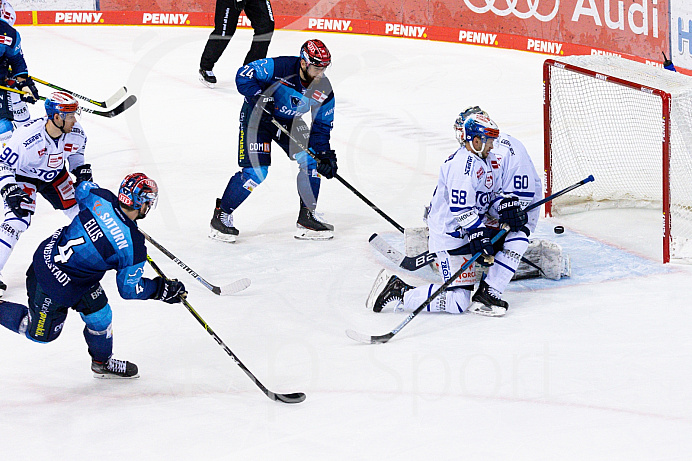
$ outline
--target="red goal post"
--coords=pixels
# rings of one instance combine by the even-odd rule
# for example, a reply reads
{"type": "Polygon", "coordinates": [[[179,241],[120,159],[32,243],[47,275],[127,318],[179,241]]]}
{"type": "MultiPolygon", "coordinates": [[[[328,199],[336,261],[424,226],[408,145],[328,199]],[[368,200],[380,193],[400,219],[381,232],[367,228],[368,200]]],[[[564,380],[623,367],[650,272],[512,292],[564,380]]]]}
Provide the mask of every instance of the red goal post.
{"type": "Polygon", "coordinates": [[[549,216],[601,208],[657,208],[663,211],[663,262],[669,262],[671,258],[692,259],[692,78],[621,58],[608,56],[576,56],[559,60],[547,59],[544,64],[544,160],[546,195],[589,174],[594,174],[595,181],[547,205],[544,212],[549,216]]]}

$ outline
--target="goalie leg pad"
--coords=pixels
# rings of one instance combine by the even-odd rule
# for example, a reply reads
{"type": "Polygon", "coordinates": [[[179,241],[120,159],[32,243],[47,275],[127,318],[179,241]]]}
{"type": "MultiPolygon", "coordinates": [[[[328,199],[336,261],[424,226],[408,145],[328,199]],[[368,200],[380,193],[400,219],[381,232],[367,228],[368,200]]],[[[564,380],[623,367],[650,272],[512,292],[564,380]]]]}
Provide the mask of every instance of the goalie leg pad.
{"type": "Polygon", "coordinates": [[[532,275],[537,276],[542,276],[549,279],[558,280],[562,277],[569,277],[571,274],[571,261],[568,255],[564,254],[561,246],[554,242],[542,239],[532,239],[523,257],[532,262],[542,270],[542,274],[536,269],[523,262],[519,266],[514,279],[528,278],[532,275]]]}

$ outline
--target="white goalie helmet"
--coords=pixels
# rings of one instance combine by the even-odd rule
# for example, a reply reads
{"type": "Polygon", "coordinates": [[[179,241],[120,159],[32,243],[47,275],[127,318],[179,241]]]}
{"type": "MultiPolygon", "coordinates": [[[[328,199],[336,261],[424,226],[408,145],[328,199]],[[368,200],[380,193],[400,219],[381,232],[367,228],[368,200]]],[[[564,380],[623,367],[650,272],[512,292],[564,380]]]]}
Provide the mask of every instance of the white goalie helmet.
{"type": "Polygon", "coordinates": [[[463,145],[465,141],[465,133],[464,124],[466,120],[470,115],[475,114],[482,114],[488,117],[490,116],[478,106],[469,106],[463,111],[459,114],[454,124],[455,135],[458,142],[463,145]]]}

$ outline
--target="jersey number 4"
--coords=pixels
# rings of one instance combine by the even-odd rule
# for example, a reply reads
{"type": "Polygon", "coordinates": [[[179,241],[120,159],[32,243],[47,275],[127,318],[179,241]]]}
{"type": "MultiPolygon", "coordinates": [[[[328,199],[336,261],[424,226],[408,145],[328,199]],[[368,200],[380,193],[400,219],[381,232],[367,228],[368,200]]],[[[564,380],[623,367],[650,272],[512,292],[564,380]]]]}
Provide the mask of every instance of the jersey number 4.
{"type": "Polygon", "coordinates": [[[80,237],[75,239],[70,240],[64,245],[58,247],[58,254],[53,258],[55,262],[60,263],[66,263],[71,257],[74,253],[73,247],[86,243],[84,237],[80,237]]]}

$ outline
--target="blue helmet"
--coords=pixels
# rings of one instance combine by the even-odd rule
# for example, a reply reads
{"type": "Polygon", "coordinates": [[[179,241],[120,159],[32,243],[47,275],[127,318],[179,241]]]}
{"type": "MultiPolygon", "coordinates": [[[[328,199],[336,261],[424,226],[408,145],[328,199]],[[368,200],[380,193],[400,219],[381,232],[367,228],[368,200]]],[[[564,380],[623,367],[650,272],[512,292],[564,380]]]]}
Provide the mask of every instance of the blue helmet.
{"type": "Polygon", "coordinates": [[[158,196],[158,188],[156,183],[153,179],[149,178],[143,173],[132,173],[124,178],[119,188],[118,201],[123,205],[131,209],[137,210],[141,210],[144,204],[149,204],[145,213],[156,207],[158,196]]]}
{"type": "Polygon", "coordinates": [[[470,106],[460,113],[455,122],[454,126],[456,139],[462,145],[465,141],[465,135],[464,124],[466,120],[470,115],[479,113],[487,116],[489,115],[478,106],[470,106]]]}
{"type": "Polygon", "coordinates": [[[75,113],[79,112],[79,103],[77,99],[69,93],[59,91],[53,93],[46,99],[44,104],[47,116],[52,119],[55,114],[62,114],[75,113]]]}
{"type": "Polygon", "coordinates": [[[499,127],[485,114],[477,113],[475,114],[471,114],[465,121],[463,126],[465,134],[464,139],[465,141],[472,142],[475,137],[480,137],[482,142],[484,143],[489,139],[487,138],[495,139],[499,137],[499,127]]]}

